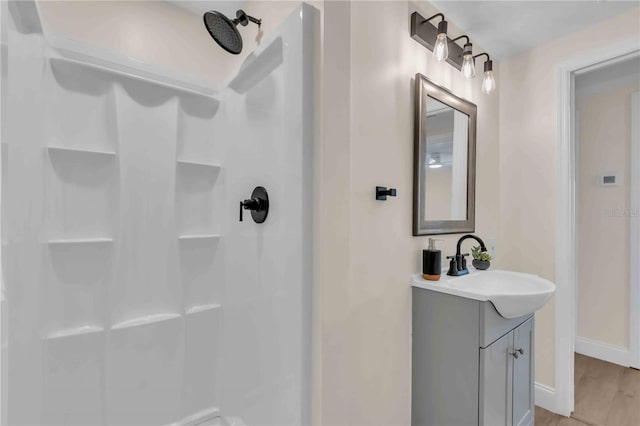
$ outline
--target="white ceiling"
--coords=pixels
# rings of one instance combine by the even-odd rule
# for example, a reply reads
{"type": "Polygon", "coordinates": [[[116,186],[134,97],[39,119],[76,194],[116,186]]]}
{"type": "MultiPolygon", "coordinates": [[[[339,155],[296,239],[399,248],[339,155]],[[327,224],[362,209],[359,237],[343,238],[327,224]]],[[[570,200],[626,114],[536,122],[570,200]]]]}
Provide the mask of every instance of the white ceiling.
{"type": "MultiPolygon", "coordinates": [[[[556,38],[566,35],[598,22],[622,13],[627,10],[640,6],[640,1],[515,1],[464,1],[434,0],[430,2],[445,15],[449,21],[470,36],[473,42],[478,44],[496,59],[502,59],[541,45],[556,38]]],[[[452,38],[460,34],[450,34],[452,38]]]]}
{"type": "Polygon", "coordinates": [[[197,15],[203,15],[206,11],[213,10],[220,11],[231,18],[235,18],[235,11],[242,8],[245,4],[245,0],[166,0],[176,5],[197,15]]]}

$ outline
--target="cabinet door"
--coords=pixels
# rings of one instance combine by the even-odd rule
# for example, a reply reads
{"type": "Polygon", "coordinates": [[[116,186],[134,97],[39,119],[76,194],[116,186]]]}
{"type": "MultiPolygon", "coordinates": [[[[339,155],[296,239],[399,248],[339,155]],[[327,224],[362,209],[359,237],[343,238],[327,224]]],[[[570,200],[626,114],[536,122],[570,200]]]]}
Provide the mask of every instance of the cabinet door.
{"type": "Polygon", "coordinates": [[[485,348],[480,348],[480,364],[479,399],[480,403],[479,424],[490,426],[512,425],[512,384],[513,364],[511,352],[513,345],[513,333],[512,331],[485,348]]]}
{"type": "Polygon", "coordinates": [[[533,425],[534,419],[534,353],[534,322],[532,317],[513,331],[513,425],[520,426],[526,426],[533,425]]]}

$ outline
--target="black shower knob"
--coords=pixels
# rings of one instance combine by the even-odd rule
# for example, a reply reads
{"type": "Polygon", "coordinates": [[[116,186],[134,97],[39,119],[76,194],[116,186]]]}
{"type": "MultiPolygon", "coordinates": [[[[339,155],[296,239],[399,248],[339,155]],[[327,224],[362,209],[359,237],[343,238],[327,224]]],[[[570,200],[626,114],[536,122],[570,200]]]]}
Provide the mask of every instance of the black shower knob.
{"type": "Polygon", "coordinates": [[[250,210],[252,218],[256,223],[262,223],[267,219],[269,208],[269,200],[267,191],[264,187],[258,186],[252,191],[251,198],[240,202],[239,207],[239,220],[243,222],[243,210],[250,210]]]}

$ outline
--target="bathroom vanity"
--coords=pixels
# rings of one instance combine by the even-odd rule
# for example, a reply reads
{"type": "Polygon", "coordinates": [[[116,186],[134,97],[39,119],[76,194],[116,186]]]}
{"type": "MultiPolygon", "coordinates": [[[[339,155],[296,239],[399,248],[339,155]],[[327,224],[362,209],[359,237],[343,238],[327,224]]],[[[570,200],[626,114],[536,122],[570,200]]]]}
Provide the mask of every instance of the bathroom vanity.
{"type": "Polygon", "coordinates": [[[534,425],[534,312],[547,302],[555,290],[555,284],[536,276],[503,271],[474,272],[467,277],[445,278],[436,282],[425,281],[418,273],[412,277],[412,425],[534,425]]]}

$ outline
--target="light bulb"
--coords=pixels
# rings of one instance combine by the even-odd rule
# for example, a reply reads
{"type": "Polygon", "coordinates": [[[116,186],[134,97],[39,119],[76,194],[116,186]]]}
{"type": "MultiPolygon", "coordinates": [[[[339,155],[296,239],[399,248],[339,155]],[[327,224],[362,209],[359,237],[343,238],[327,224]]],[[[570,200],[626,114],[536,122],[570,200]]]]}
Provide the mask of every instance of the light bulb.
{"type": "Polygon", "coordinates": [[[472,55],[465,55],[463,59],[461,70],[465,78],[470,79],[474,78],[476,74],[475,65],[472,55]]]}
{"type": "Polygon", "coordinates": [[[438,25],[436,41],[433,48],[433,53],[438,62],[445,61],[448,57],[448,46],[447,29],[448,25],[447,21],[443,19],[438,25]]]}
{"type": "Polygon", "coordinates": [[[493,92],[495,90],[496,84],[493,74],[492,70],[489,70],[484,72],[484,77],[482,85],[482,89],[481,89],[484,94],[489,94],[493,92]]]}
{"type": "Polygon", "coordinates": [[[448,58],[448,42],[446,33],[439,33],[437,36],[435,45],[434,46],[433,53],[436,59],[440,62],[448,58]]]}
{"type": "Polygon", "coordinates": [[[461,70],[463,74],[466,79],[470,79],[474,78],[476,74],[475,65],[475,61],[473,57],[472,48],[472,43],[468,43],[464,45],[463,54],[463,60],[461,70]]]}

